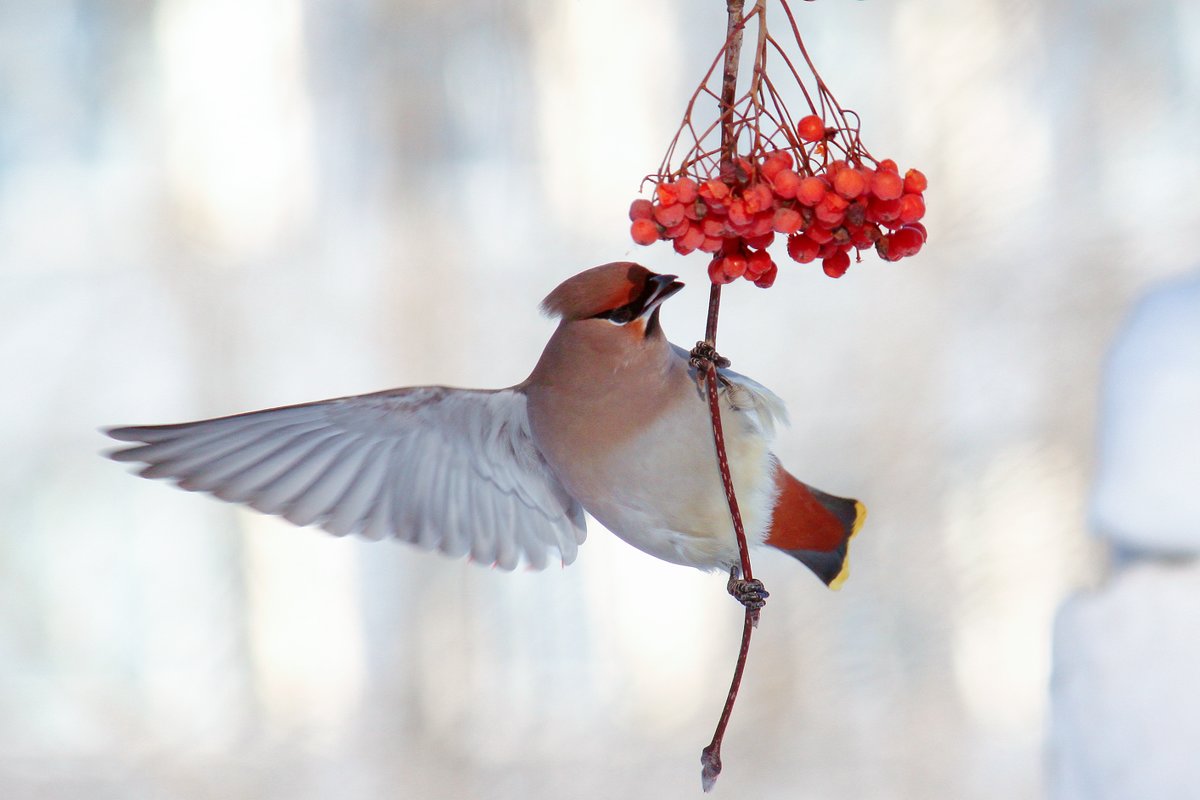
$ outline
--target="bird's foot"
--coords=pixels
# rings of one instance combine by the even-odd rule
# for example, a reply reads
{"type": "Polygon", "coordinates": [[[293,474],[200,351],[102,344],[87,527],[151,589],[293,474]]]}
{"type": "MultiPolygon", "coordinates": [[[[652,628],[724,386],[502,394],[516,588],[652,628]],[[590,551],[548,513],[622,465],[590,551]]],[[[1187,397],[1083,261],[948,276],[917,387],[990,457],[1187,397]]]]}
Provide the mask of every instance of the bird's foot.
{"type": "Polygon", "coordinates": [[[728,592],[749,611],[756,612],[763,608],[769,595],[762,582],[756,579],[741,579],[736,572],[731,575],[727,585],[728,592]]]}
{"type": "Polygon", "coordinates": [[[714,345],[700,340],[690,352],[689,364],[702,373],[707,373],[709,363],[720,369],[726,368],[731,365],[731,361],[717,353],[714,345]]]}

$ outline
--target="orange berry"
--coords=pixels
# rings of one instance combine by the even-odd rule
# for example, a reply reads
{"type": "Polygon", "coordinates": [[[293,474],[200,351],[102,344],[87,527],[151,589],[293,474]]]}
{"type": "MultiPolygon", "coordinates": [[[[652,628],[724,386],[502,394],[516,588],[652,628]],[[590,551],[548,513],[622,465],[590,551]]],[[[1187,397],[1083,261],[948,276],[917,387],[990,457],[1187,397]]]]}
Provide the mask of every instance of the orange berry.
{"type": "Polygon", "coordinates": [[[839,278],[846,273],[850,266],[850,259],[845,250],[839,250],[834,253],[824,257],[822,263],[823,270],[827,276],[834,278],[839,278]]]}
{"type": "Polygon", "coordinates": [[[685,214],[683,206],[678,203],[674,203],[667,205],[661,205],[656,208],[653,215],[655,220],[661,225],[667,228],[674,226],[685,220],[685,214]]]}
{"type": "Polygon", "coordinates": [[[927,180],[925,175],[917,169],[909,169],[905,174],[904,185],[905,192],[918,194],[926,190],[927,186],[927,180]]]}
{"type": "Polygon", "coordinates": [[[819,117],[815,115],[808,115],[801,119],[797,125],[797,132],[801,139],[812,142],[818,141],[825,138],[825,125],[823,120],[819,117]]]}
{"type": "Polygon", "coordinates": [[[881,200],[893,200],[901,197],[904,192],[904,182],[897,173],[881,170],[875,173],[872,179],[870,189],[872,194],[881,200]]]}
{"type": "Polygon", "coordinates": [[[656,185],[655,190],[659,204],[663,206],[669,206],[675,204],[678,200],[674,182],[664,181],[656,185]]]}
{"type": "Polygon", "coordinates": [[[925,212],[925,204],[923,198],[920,194],[905,194],[900,198],[900,202],[898,218],[901,223],[907,224],[916,222],[924,216],[925,212]]]}
{"type": "Polygon", "coordinates": [[[787,250],[788,254],[791,258],[799,263],[808,263],[814,260],[818,255],[821,245],[802,233],[788,237],[787,250]]]}
{"type": "Polygon", "coordinates": [[[635,243],[641,245],[649,245],[659,240],[660,236],[658,227],[652,219],[643,218],[633,220],[631,227],[631,235],[635,243]]]}
{"type": "Polygon", "coordinates": [[[780,233],[787,234],[793,234],[800,230],[804,225],[803,218],[799,211],[793,208],[781,207],[774,212],[773,221],[774,230],[780,233]]]}
{"type": "Polygon", "coordinates": [[[631,204],[629,211],[629,216],[630,220],[649,219],[653,216],[654,207],[650,200],[638,198],[634,200],[631,204]]]}
{"type": "Polygon", "coordinates": [[[848,167],[837,172],[833,177],[833,188],[842,198],[852,199],[860,195],[869,185],[866,176],[859,170],[848,167]]]}
{"type": "Polygon", "coordinates": [[[792,169],[794,162],[791,153],[785,150],[781,150],[772,152],[764,157],[760,170],[761,175],[767,180],[771,180],[781,171],[785,169],[792,169]]]}
{"type": "Polygon", "coordinates": [[[821,178],[810,176],[800,180],[795,196],[803,205],[812,207],[820,203],[827,193],[827,187],[825,183],[821,178]]]}

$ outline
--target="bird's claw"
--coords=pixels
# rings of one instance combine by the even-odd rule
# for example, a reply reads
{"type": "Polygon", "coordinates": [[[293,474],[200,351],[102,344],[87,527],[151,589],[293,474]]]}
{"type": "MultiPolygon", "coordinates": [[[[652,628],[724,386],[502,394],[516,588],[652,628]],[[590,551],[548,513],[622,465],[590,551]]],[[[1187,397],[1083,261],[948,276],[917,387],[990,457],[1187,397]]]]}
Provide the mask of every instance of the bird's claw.
{"type": "Polygon", "coordinates": [[[749,611],[756,612],[763,608],[769,595],[762,582],[756,579],[745,580],[739,577],[730,576],[727,586],[728,592],[749,611]]]}
{"type": "Polygon", "coordinates": [[[690,352],[689,364],[700,372],[706,372],[710,364],[719,369],[728,368],[731,364],[730,360],[718,354],[714,345],[705,341],[699,341],[690,352]]]}

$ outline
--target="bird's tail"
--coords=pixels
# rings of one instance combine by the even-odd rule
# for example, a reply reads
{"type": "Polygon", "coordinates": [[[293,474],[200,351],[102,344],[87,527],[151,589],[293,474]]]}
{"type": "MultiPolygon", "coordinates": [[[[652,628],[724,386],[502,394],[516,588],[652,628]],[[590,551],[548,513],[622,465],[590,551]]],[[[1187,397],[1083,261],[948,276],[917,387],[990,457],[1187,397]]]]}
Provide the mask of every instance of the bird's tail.
{"type": "Polygon", "coordinates": [[[779,492],[774,509],[771,528],[765,543],[787,553],[802,562],[832,589],[839,589],[848,574],[848,543],[858,532],[866,518],[866,507],[857,500],[836,497],[807,486],[776,463],[775,479],[779,492]]]}

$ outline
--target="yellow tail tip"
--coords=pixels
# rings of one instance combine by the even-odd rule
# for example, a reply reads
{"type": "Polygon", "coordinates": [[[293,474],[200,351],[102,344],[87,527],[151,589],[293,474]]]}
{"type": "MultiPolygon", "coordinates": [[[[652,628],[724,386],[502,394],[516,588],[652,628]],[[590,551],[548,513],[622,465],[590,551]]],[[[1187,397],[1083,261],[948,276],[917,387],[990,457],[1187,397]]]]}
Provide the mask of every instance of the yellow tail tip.
{"type": "Polygon", "coordinates": [[[854,501],[856,515],[847,542],[847,552],[841,569],[837,575],[828,585],[830,589],[835,591],[839,590],[849,576],[849,544],[862,528],[867,516],[867,509],[861,501],[854,501]]]}

